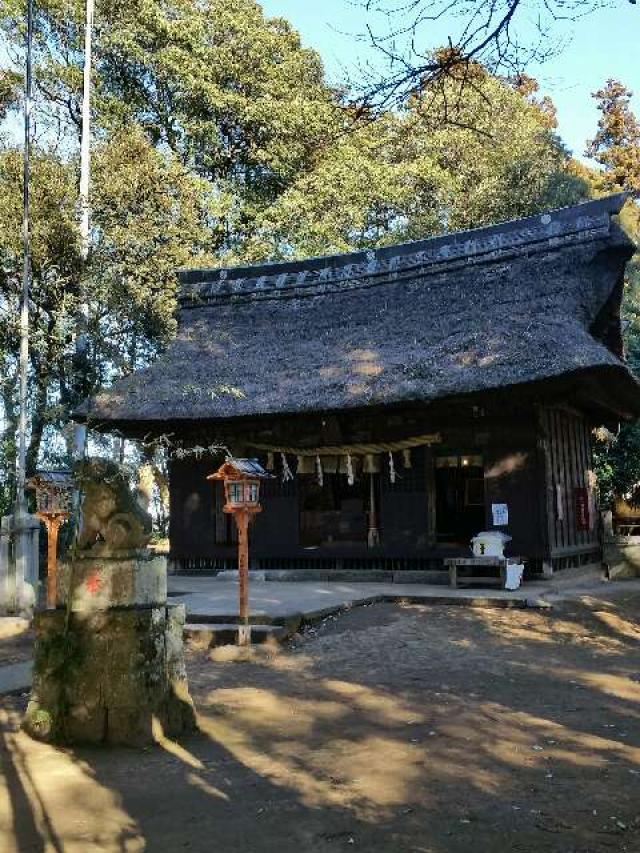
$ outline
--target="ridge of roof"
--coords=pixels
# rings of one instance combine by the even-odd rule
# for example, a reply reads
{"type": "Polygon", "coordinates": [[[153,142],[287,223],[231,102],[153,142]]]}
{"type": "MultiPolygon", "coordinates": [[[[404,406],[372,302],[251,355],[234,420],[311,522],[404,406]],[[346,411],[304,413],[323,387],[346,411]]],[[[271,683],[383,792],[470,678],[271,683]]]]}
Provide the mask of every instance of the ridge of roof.
{"type": "Polygon", "coordinates": [[[629,194],[622,192],[616,194],[523,218],[481,227],[373,249],[297,260],[244,266],[178,270],[178,276],[181,287],[179,302],[182,308],[242,299],[297,297],[401,278],[405,272],[415,274],[417,267],[425,275],[458,265],[494,260],[514,252],[554,249],[566,245],[597,238],[609,233],[612,216],[618,214],[629,194]]]}

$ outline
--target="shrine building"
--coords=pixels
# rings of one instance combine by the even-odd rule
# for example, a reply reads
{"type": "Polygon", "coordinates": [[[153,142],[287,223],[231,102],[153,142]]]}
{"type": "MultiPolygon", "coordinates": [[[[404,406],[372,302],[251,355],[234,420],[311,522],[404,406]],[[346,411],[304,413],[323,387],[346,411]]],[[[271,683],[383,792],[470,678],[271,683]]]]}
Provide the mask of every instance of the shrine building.
{"type": "Polygon", "coordinates": [[[626,196],[621,194],[523,219],[369,251],[254,266],[181,271],[177,338],[151,366],[122,379],[84,404],[75,415],[93,427],[134,438],[167,436],[175,448],[170,465],[170,558],[175,571],[193,573],[236,567],[235,527],[223,508],[222,484],[206,480],[224,459],[206,450],[222,444],[235,456],[256,458],[277,476],[263,485],[263,511],[251,526],[251,561],[255,569],[421,571],[434,580],[443,579],[443,558],[466,552],[473,534],[497,528],[512,537],[508,552],[523,557],[531,574],[600,560],[600,531],[591,450],[592,429],[640,417],[640,386],[624,362],[620,317],[624,269],[635,248],[616,221],[626,196]]]}

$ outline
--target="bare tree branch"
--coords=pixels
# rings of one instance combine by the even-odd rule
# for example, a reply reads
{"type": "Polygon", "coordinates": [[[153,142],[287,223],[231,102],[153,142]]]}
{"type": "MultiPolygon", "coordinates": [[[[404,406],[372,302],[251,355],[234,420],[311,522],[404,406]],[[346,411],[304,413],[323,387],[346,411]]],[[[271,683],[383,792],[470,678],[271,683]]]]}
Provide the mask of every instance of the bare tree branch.
{"type": "Polygon", "coordinates": [[[384,21],[383,31],[368,20],[361,35],[379,54],[383,65],[370,63],[358,69],[358,79],[351,84],[365,110],[376,111],[400,106],[441,79],[449,77],[471,63],[481,63],[490,73],[515,76],[533,62],[542,62],[562,51],[571,36],[570,24],[600,9],[634,5],[635,0],[352,0],[377,22],[384,21]],[[432,37],[429,24],[448,22],[451,28],[446,47],[428,41],[432,37]]]}

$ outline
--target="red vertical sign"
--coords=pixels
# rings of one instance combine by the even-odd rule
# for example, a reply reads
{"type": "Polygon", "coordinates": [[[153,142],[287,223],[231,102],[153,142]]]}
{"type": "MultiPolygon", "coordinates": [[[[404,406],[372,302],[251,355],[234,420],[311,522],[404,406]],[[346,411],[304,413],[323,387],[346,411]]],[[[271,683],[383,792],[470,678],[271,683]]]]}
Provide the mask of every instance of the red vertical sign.
{"type": "Polygon", "coordinates": [[[590,530],[589,497],[588,489],[584,487],[578,487],[574,489],[576,517],[576,526],[578,531],[586,531],[590,530]]]}

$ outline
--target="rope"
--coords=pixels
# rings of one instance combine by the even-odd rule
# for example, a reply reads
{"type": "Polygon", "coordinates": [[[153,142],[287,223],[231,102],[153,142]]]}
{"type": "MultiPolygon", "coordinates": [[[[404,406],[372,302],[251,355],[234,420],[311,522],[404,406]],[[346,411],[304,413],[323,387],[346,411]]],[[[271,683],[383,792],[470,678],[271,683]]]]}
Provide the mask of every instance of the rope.
{"type": "Polygon", "coordinates": [[[338,456],[347,455],[362,455],[389,452],[402,451],[420,446],[440,443],[442,439],[440,433],[430,433],[394,442],[383,442],[377,443],[328,446],[312,448],[299,448],[250,442],[250,446],[258,450],[307,457],[314,457],[322,455],[338,456]]]}
{"type": "Polygon", "coordinates": [[[284,482],[295,479],[288,464],[285,453],[281,453],[282,471],[282,477],[284,482]]]}
{"type": "Polygon", "coordinates": [[[349,453],[347,456],[347,473],[348,485],[353,486],[355,480],[352,457],[349,453]]]}

